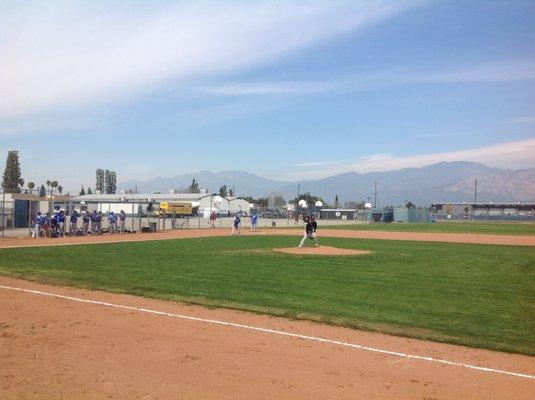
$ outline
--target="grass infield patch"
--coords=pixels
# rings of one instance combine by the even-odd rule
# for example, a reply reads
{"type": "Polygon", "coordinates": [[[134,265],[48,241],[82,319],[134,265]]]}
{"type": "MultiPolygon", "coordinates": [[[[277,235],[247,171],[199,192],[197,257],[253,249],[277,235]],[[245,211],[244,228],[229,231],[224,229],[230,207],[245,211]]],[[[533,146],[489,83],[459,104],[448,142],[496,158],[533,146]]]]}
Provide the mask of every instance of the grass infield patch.
{"type": "Polygon", "coordinates": [[[297,246],[299,239],[285,236],[245,236],[138,242],[55,247],[0,249],[0,274],[43,282],[221,307],[306,319],[356,328],[478,347],[535,355],[535,248],[526,247],[321,238],[321,244],[335,247],[368,250],[372,254],[334,257],[325,256],[301,257],[272,252],[273,248],[297,246]]]}

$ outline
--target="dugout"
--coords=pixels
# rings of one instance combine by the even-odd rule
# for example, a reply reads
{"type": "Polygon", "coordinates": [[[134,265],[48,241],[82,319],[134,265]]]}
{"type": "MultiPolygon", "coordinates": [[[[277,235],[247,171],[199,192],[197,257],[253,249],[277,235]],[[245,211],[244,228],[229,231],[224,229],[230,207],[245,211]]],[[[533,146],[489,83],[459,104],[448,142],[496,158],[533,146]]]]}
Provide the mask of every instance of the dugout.
{"type": "Polygon", "coordinates": [[[389,207],[385,207],[387,208],[376,208],[370,209],[367,213],[367,220],[370,222],[383,222],[388,223],[393,221],[393,209],[389,207]]]}
{"type": "Polygon", "coordinates": [[[430,222],[430,216],[429,209],[422,207],[409,207],[400,206],[398,207],[394,207],[393,212],[393,221],[398,222],[430,222]]]}

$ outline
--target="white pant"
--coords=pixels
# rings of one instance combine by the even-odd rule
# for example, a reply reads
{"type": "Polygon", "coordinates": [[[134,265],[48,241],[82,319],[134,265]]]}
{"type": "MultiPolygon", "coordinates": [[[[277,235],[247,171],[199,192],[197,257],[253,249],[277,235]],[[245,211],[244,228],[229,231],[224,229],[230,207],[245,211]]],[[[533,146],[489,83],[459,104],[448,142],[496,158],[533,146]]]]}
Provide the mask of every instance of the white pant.
{"type": "Polygon", "coordinates": [[[33,237],[38,238],[39,238],[40,232],[40,224],[36,223],[35,222],[34,227],[33,237]]]}
{"type": "Polygon", "coordinates": [[[299,247],[303,247],[307,239],[312,238],[314,241],[316,246],[319,246],[316,233],[314,232],[309,235],[305,232],[303,237],[300,243],[299,247]]]}

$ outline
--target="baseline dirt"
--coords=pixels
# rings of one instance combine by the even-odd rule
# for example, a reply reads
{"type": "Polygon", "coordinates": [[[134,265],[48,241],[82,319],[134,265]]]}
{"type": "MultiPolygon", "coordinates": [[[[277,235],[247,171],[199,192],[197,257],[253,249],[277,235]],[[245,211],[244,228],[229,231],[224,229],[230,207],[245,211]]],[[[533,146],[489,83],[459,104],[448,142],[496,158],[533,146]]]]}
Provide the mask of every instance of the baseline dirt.
{"type": "MultiPolygon", "coordinates": [[[[534,380],[404,358],[232,327],[149,314],[33,294],[0,289],[0,398],[5,399],[200,399],[271,399],[275,398],[312,399],[526,399],[532,397],[535,386],[534,380]]],[[[535,358],[422,341],[317,324],[225,310],[214,310],[130,296],[37,284],[0,276],[0,284],[119,304],[244,324],[328,338],[379,348],[530,374],[535,374],[535,358]]]]}
{"type": "MultiPolygon", "coordinates": [[[[398,240],[428,242],[463,243],[470,244],[509,245],[522,246],[535,246],[535,236],[493,235],[473,234],[439,233],[396,232],[374,231],[338,230],[318,229],[318,238],[324,237],[387,240],[398,240]]],[[[153,233],[141,233],[118,235],[108,235],[80,237],[68,237],[53,239],[44,238],[34,239],[28,237],[20,238],[8,238],[0,239],[0,248],[53,246],[62,245],[85,244],[144,241],[224,236],[229,236],[231,232],[227,229],[193,229],[189,230],[164,231],[153,233]]],[[[242,235],[278,235],[302,237],[302,231],[295,229],[265,229],[254,233],[244,230],[242,235]]]]}
{"type": "Polygon", "coordinates": [[[334,256],[361,255],[366,254],[370,254],[370,251],[362,250],[358,250],[339,248],[328,246],[322,246],[318,247],[306,247],[300,248],[296,247],[286,248],[276,248],[272,251],[278,252],[297,255],[311,255],[334,256]]]}

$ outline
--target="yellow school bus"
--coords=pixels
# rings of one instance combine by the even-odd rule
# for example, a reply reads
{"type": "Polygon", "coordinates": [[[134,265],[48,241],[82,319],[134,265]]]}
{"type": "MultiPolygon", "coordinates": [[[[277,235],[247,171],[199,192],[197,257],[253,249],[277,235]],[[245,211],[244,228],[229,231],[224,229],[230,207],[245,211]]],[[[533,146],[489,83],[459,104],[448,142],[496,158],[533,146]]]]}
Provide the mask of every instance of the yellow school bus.
{"type": "Polygon", "coordinates": [[[159,209],[154,212],[160,217],[170,217],[174,215],[180,216],[181,215],[192,215],[192,204],[188,202],[160,202],[159,209]]]}

